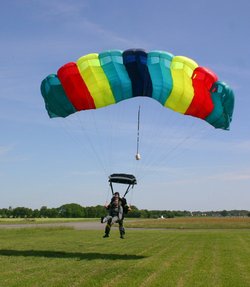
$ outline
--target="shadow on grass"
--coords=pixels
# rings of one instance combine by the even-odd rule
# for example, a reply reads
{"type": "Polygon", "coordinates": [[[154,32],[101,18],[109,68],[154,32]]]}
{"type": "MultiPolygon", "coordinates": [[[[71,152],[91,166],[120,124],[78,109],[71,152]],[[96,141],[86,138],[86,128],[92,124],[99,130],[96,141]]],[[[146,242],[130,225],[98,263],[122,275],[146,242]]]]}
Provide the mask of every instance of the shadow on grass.
{"type": "Polygon", "coordinates": [[[97,259],[110,260],[136,260],[146,258],[145,256],[135,255],[120,254],[108,253],[110,254],[104,253],[91,253],[69,252],[59,251],[41,250],[0,250],[0,256],[16,256],[33,257],[37,257],[58,258],[74,258],[80,260],[93,260],[97,259]]]}

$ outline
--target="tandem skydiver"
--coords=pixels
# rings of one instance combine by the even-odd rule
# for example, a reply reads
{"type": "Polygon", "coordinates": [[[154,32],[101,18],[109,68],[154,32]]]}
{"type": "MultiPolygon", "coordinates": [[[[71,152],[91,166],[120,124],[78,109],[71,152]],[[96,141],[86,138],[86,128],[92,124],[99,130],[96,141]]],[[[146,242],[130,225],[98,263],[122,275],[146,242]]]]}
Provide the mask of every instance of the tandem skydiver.
{"type": "Polygon", "coordinates": [[[119,224],[120,238],[123,239],[124,239],[125,231],[123,224],[124,213],[122,205],[120,201],[119,202],[119,197],[115,197],[113,201],[111,201],[109,205],[105,206],[109,211],[109,215],[106,216],[101,218],[101,223],[105,223],[107,222],[105,229],[105,233],[103,237],[104,238],[110,237],[109,236],[109,232],[110,234],[111,227],[114,223],[118,223],[119,224]]]}

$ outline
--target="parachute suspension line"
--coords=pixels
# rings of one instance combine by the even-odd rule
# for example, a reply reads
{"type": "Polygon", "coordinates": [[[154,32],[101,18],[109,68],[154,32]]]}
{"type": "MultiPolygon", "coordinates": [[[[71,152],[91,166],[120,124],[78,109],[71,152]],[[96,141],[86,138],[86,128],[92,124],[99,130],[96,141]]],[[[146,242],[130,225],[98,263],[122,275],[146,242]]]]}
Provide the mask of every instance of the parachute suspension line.
{"type": "MultiPolygon", "coordinates": [[[[108,173],[106,169],[105,163],[97,149],[95,142],[91,137],[89,132],[86,130],[85,125],[79,115],[79,118],[80,126],[85,135],[90,147],[91,147],[92,151],[94,155],[94,156],[99,164],[106,177],[108,173]]],[[[89,112],[92,118],[92,123],[94,124],[95,132],[95,136],[96,134],[99,138],[98,130],[96,124],[95,116],[94,115],[92,110],[89,111],[89,112]]]]}
{"type": "MultiPolygon", "coordinates": [[[[106,195],[106,199],[105,203],[108,204],[109,204],[110,200],[109,201],[110,194],[110,190],[108,187],[106,195]]],[[[113,195],[113,189],[112,191],[112,197],[113,195]]]]}
{"type": "Polygon", "coordinates": [[[139,151],[140,137],[140,104],[138,110],[137,126],[137,142],[136,157],[135,155],[136,159],[136,160],[140,160],[141,159],[139,151]]]}
{"type": "MultiPolygon", "coordinates": [[[[109,174],[109,163],[110,161],[105,150],[106,150],[105,145],[105,141],[103,141],[103,138],[101,134],[103,133],[103,126],[102,128],[100,123],[99,125],[97,119],[96,111],[95,109],[91,109],[85,112],[85,116],[89,115],[89,126],[94,130],[89,130],[89,132],[86,128],[86,118],[83,122],[79,115],[81,127],[84,132],[87,139],[90,147],[91,147],[93,154],[96,159],[97,162],[101,168],[106,178],[109,174]]],[[[108,123],[111,121],[107,121],[108,123]]]]}
{"type": "Polygon", "coordinates": [[[132,204],[133,198],[133,194],[134,192],[133,185],[130,192],[129,203],[128,205],[131,206],[132,204]]]}
{"type": "MultiPolygon", "coordinates": [[[[158,165],[164,162],[170,158],[168,156],[173,157],[174,152],[187,141],[190,139],[193,134],[193,132],[191,132],[183,137],[183,135],[180,136],[179,132],[175,131],[175,132],[169,130],[172,124],[171,122],[169,126],[168,124],[168,136],[167,138],[171,139],[175,139],[174,143],[167,147],[165,141],[166,135],[162,134],[163,130],[161,131],[161,135],[158,135],[158,139],[163,139],[159,141],[161,146],[165,145],[164,146],[164,150],[158,149],[157,152],[157,157],[156,159],[155,157],[144,166],[148,168],[152,165],[156,164],[157,163],[158,165]]],[[[194,124],[193,122],[191,125],[191,129],[193,128],[194,124]]]]}
{"type": "MultiPolygon", "coordinates": [[[[178,148],[184,145],[186,151],[192,145],[193,139],[190,144],[190,141],[197,132],[198,125],[192,120],[185,120],[178,129],[175,128],[178,121],[176,119],[176,114],[171,111],[171,110],[167,113],[165,113],[165,107],[162,107],[162,113],[160,110],[151,117],[145,126],[147,135],[145,146],[143,144],[143,162],[140,162],[140,174],[135,173],[140,181],[146,175],[152,174],[152,165],[156,165],[158,166],[165,163],[170,160],[172,161],[175,157],[179,156],[178,154],[184,151],[178,148]],[[186,130],[186,132],[182,133],[186,130]]],[[[153,106],[151,103],[148,111],[152,111],[153,106]]],[[[140,132],[140,141],[141,139],[141,130],[140,132]]],[[[204,126],[201,128],[205,130],[204,126]]],[[[178,120],[178,114],[177,117],[178,120]]]]}
{"type": "MultiPolygon", "coordinates": [[[[132,167],[133,173],[133,174],[138,175],[138,172],[139,168],[141,165],[140,158],[141,160],[140,150],[140,146],[141,132],[140,128],[141,124],[141,104],[143,103],[140,103],[138,108],[137,115],[137,124],[136,147],[136,153],[135,158],[136,160],[131,162],[132,164],[131,169],[132,167]]],[[[132,188],[133,190],[133,187],[132,188]]]]}
{"type": "Polygon", "coordinates": [[[102,138],[100,134],[100,129],[98,124],[97,123],[96,117],[95,110],[90,110],[91,119],[91,126],[93,129],[93,137],[96,137],[93,144],[93,142],[91,142],[94,148],[95,154],[101,164],[102,167],[104,171],[106,177],[108,176],[107,165],[105,155],[102,138]]]}
{"type": "MultiPolygon", "coordinates": [[[[191,145],[193,149],[195,145],[198,144],[199,140],[198,138],[193,138],[195,139],[191,142],[188,141],[192,138],[197,134],[202,135],[200,138],[204,138],[206,135],[207,128],[203,126],[204,127],[200,127],[198,130],[194,131],[191,130],[188,135],[187,135],[181,140],[175,144],[172,148],[167,151],[167,153],[163,154],[163,157],[159,160],[156,159],[150,163],[153,165],[157,162],[159,164],[165,163],[167,159],[169,163],[171,161],[172,161],[179,156],[185,151],[183,150],[179,150],[179,147],[185,145],[183,144],[189,142],[189,144],[186,144],[185,147],[187,149],[191,147],[191,145]],[[176,150],[180,151],[177,153],[175,153],[176,150]]],[[[139,179],[142,180],[148,173],[150,169],[150,165],[148,164],[145,168],[144,172],[140,175],[139,179]]],[[[191,127],[193,129],[195,126],[194,122],[191,127]]]]}
{"type": "Polygon", "coordinates": [[[95,156],[98,157],[99,161],[101,164],[104,171],[106,177],[109,176],[113,167],[113,143],[115,132],[116,131],[114,127],[116,123],[114,120],[115,115],[113,111],[111,113],[110,107],[107,107],[98,111],[98,114],[101,118],[105,116],[105,121],[101,120],[97,121],[97,117],[96,110],[91,110],[89,111],[91,115],[92,119],[91,123],[93,128],[94,134],[97,138],[94,142],[93,147],[95,147],[95,152],[96,150],[95,156]]]}
{"type": "MultiPolygon", "coordinates": [[[[86,145],[86,140],[89,144],[85,146],[89,148],[93,155],[93,157],[96,161],[98,166],[105,175],[105,176],[109,176],[105,168],[105,165],[102,160],[100,155],[98,153],[92,138],[91,137],[85,126],[81,117],[78,113],[75,113],[75,114],[67,118],[67,121],[63,120],[65,130],[70,137],[79,145],[81,150],[86,157],[86,148],[85,150],[83,146],[85,142],[86,145]],[[80,135],[76,135],[77,131],[73,132],[71,131],[77,128],[80,130],[80,135]],[[83,138],[83,134],[84,136],[84,141],[83,138]]],[[[85,118],[84,122],[86,122],[86,115],[85,113],[85,118]]]]}
{"type": "MultiPolygon", "coordinates": [[[[145,143],[143,146],[143,162],[139,164],[141,165],[140,169],[140,173],[142,173],[144,169],[150,166],[152,161],[156,158],[160,160],[166,151],[166,144],[163,142],[168,138],[172,138],[165,134],[167,133],[171,132],[173,126],[175,122],[173,118],[174,114],[170,112],[166,112],[166,108],[164,107],[159,108],[158,103],[154,102],[152,103],[148,101],[145,106],[146,114],[151,115],[151,117],[146,117],[145,122],[145,130],[142,131],[145,137],[145,143]],[[169,125],[169,129],[165,128],[169,125]],[[154,110],[153,115],[151,114],[154,110]]],[[[140,130],[140,143],[142,139],[142,133],[140,130]]]]}
{"type": "MultiPolygon", "coordinates": [[[[100,155],[99,157],[95,147],[95,146],[88,133],[78,113],[78,112],[73,115],[68,116],[66,119],[64,117],[62,121],[60,121],[61,125],[61,127],[66,134],[70,137],[72,141],[76,142],[80,147],[85,156],[86,152],[83,147],[83,142],[81,138],[81,136],[76,137],[76,128],[79,128],[84,135],[88,142],[91,148],[95,158],[97,161],[99,165],[106,175],[107,176],[108,175],[105,169],[105,166],[102,161],[100,155]],[[74,132],[71,131],[74,130],[74,132]]],[[[54,106],[59,106],[59,107],[66,112],[65,108],[58,100],[56,104],[53,103],[54,106]]]]}
{"type": "Polygon", "coordinates": [[[122,134],[122,130],[121,126],[123,115],[124,110],[120,109],[120,105],[115,105],[115,107],[107,107],[109,110],[109,114],[108,112],[109,117],[108,121],[109,125],[109,130],[108,128],[109,133],[109,137],[106,139],[110,142],[108,142],[108,150],[107,154],[109,157],[109,164],[110,162],[109,169],[109,174],[111,174],[117,167],[118,161],[119,163],[120,158],[117,151],[118,147],[119,144],[117,142],[121,140],[122,134]]]}

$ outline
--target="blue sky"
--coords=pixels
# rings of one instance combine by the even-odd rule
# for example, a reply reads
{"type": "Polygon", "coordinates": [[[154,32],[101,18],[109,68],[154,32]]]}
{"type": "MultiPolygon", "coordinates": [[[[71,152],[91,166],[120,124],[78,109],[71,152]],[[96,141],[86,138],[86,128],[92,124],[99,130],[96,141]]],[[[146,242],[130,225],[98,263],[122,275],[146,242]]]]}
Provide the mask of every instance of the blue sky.
{"type": "Polygon", "coordinates": [[[168,1],[162,0],[148,1],[144,0],[110,1],[91,0],[87,1],[45,0],[41,1],[14,0],[1,2],[0,19],[0,102],[0,193],[1,199],[0,208],[22,206],[37,208],[43,206],[56,207],[66,203],[75,202],[85,206],[102,204],[110,197],[107,176],[114,172],[131,172],[138,176],[138,184],[128,197],[128,201],[140,208],[154,209],[191,210],[250,209],[250,137],[249,128],[250,100],[249,96],[250,62],[249,14],[250,2],[242,0],[232,2],[215,0],[207,1],[168,1]],[[59,67],[86,54],[111,49],[124,49],[143,48],[147,50],[162,50],[192,58],[201,66],[208,67],[233,88],[236,97],[234,116],[230,131],[215,130],[205,122],[175,114],[151,100],[145,99],[136,99],[94,112],[80,113],[65,120],[48,118],[40,91],[40,83],[49,73],[55,73],[59,67]],[[141,108],[141,132],[140,145],[141,161],[135,161],[137,113],[139,104],[141,108]]]}

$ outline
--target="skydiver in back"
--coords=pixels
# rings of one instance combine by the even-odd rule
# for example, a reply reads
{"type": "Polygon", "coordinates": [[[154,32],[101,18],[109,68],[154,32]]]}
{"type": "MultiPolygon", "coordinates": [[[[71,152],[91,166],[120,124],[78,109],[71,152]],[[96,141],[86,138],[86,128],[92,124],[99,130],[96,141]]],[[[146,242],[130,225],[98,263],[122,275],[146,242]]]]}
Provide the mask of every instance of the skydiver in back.
{"type": "Polygon", "coordinates": [[[117,197],[119,201],[123,208],[123,220],[124,218],[124,214],[127,214],[131,209],[127,203],[127,201],[125,197],[122,197],[121,199],[119,192],[115,192],[113,198],[112,196],[111,201],[109,205],[107,207],[106,205],[106,209],[117,197]]]}
{"type": "Polygon", "coordinates": [[[105,229],[105,231],[104,238],[109,237],[109,232],[110,234],[111,227],[114,223],[118,223],[119,224],[120,238],[124,238],[125,231],[123,225],[123,219],[124,217],[123,212],[123,208],[121,202],[119,201],[119,197],[114,197],[113,201],[111,200],[110,204],[106,206],[105,206],[109,211],[109,215],[106,216],[101,218],[101,223],[103,223],[107,222],[105,229]]]}

